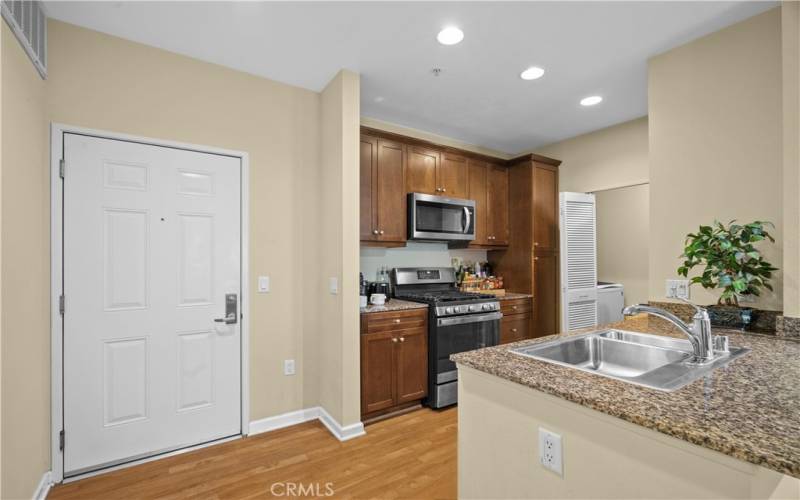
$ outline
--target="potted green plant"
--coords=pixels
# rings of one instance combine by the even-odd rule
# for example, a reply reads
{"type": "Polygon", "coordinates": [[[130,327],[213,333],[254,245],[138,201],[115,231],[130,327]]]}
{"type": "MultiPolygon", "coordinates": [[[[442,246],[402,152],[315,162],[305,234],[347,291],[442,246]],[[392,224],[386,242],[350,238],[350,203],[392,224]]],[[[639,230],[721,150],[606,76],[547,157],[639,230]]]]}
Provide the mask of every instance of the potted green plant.
{"type": "Polygon", "coordinates": [[[712,323],[718,326],[737,327],[745,328],[754,318],[754,309],[739,307],[739,299],[747,296],[756,297],[761,295],[763,289],[774,290],[769,282],[776,268],[765,260],[755,245],[759,242],[766,241],[774,243],[774,239],[765,228],[774,226],[771,222],[757,221],[747,224],[737,224],[735,220],[726,225],[718,221],[709,226],[701,225],[696,233],[688,234],[685,241],[685,248],[681,257],[685,260],[677,271],[679,275],[687,277],[690,270],[698,266],[704,266],[701,274],[691,278],[691,284],[699,284],[706,289],[722,289],[717,304],[708,308],[712,323]]]}

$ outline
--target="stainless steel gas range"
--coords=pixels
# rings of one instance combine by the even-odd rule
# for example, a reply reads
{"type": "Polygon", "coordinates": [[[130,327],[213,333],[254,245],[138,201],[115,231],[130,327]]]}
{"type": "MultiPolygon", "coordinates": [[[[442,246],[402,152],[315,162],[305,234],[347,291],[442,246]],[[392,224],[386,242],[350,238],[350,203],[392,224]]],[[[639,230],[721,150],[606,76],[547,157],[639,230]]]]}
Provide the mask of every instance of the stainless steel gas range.
{"type": "Polygon", "coordinates": [[[454,268],[395,268],[391,274],[396,298],[429,304],[429,355],[428,398],[425,403],[435,409],[457,403],[457,368],[449,358],[453,354],[499,344],[499,338],[501,313],[499,303],[495,296],[462,292],[457,289],[456,276],[454,268]]]}

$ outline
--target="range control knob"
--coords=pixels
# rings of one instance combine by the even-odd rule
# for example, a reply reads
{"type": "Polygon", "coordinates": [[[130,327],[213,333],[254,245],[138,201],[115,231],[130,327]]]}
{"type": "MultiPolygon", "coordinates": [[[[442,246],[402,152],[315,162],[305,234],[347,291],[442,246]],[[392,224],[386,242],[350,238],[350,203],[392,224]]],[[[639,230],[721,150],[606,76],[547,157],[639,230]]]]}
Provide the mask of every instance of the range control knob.
{"type": "Polygon", "coordinates": [[[475,311],[477,310],[477,306],[473,305],[471,305],[470,304],[469,309],[470,312],[475,311]]]}
{"type": "Polygon", "coordinates": [[[445,309],[445,313],[448,314],[452,314],[454,312],[453,307],[446,307],[445,309]]]}
{"type": "Polygon", "coordinates": [[[457,306],[454,308],[454,312],[458,313],[461,312],[461,307],[459,306],[457,306]]]}
{"type": "Polygon", "coordinates": [[[483,305],[483,310],[490,310],[494,307],[491,306],[493,305],[488,303],[483,305]]]}

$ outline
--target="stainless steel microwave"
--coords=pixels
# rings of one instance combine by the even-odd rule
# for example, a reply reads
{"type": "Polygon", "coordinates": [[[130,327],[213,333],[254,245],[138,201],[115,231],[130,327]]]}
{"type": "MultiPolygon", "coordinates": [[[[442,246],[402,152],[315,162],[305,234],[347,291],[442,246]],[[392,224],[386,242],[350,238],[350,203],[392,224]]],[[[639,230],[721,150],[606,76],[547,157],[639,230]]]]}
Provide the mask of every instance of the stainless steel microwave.
{"type": "Polygon", "coordinates": [[[437,241],[469,241],[475,239],[475,201],[416,193],[409,193],[407,202],[408,212],[408,240],[437,241]]]}

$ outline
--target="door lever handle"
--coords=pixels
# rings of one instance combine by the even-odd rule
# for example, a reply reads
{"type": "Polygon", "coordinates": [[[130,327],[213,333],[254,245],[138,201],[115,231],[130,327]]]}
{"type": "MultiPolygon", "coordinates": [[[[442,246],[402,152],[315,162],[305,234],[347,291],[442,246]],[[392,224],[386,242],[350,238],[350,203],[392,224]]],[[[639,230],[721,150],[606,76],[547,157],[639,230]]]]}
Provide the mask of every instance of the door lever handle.
{"type": "Polygon", "coordinates": [[[232,325],[237,323],[238,319],[238,313],[237,309],[238,300],[237,295],[232,293],[233,294],[226,294],[225,299],[226,306],[225,317],[221,318],[215,318],[214,322],[220,323],[224,323],[227,325],[232,325]]]}
{"type": "Polygon", "coordinates": [[[215,317],[214,322],[220,323],[224,323],[228,325],[236,324],[237,322],[236,314],[232,313],[230,314],[229,314],[223,318],[216,318],[215,317]]]}

